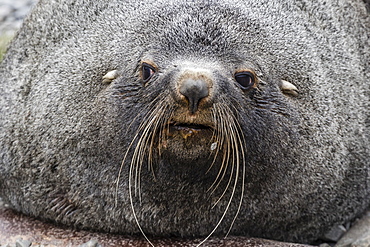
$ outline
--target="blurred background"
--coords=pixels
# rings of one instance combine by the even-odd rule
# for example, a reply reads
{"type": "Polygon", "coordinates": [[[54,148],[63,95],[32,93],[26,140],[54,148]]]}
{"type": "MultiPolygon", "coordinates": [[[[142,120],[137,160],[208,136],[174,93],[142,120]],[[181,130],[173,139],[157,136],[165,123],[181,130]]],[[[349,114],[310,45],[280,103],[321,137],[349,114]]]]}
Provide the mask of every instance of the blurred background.
{"type": "Polygon", "coordinates": [[[2,59],[3,53],[4,53],[9,42],[15,34],[22,24],[23,19],[27,16],[31,9],[38,0],[0,0],[0,62],[2,59]]]}

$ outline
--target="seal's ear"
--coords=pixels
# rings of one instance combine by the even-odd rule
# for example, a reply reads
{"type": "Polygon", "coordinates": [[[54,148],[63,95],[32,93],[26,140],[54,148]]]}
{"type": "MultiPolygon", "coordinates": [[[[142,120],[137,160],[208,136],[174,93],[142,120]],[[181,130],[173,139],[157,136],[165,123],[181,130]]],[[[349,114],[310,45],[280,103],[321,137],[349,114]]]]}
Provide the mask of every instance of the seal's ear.
{"type": "Polygon", "coordinates": [[[114,70],[110,71],[101,78],[103,79],[102,83],[107,84],[111,83],[112,81],[118,77],[118,75],[119,75],[117,70],[114,70]]]}
{"type": "Polygon", "coordinates": [[[284,80],[281,80],[280,85],[279,85],[281,90],[284,94],[296,97],[299,95],[299,91],[296,86],[289,82],[284,80]]]}

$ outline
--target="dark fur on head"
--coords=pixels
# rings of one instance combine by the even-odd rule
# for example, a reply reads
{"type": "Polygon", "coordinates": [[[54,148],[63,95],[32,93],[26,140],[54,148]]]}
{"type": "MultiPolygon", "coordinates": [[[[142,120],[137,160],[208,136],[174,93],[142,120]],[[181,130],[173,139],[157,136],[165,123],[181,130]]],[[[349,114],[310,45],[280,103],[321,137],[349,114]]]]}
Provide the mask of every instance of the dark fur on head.
{"type": "Polygon", "coordinates": [[[41,0],[11,45],[1,67],[0,131],[1,139],[0,194],[16,209],[26,214],[81,228],[128,234],[143,233],[147,235],[193,237],[232,234],[301,242],[313,241],[334,225],[350,221],[364,212],[370,201],[369,158],[369,126],[365,124],[369,116],[369,40],[369,18],[363,3],[358,1],[264,1],[153,1],[87,1],[73,0],[45,1],[41,0]],[[187,99],[179,88],[188,78],[205,82],[207,96],[200,99],[195,113],[190,113],[187,99]],[[240,88],[234,74],[241,71],[255,74],[255,83],[250,89],[240,88]],[[291,82],[300,90],[299,97],[285,96],[280,87],[282,80],[291,82]],[[109,83],[102,83],[102,77],[114,69],[118,75],[109,83]],[[145,72],[152,73],[149,81],[142,78],[145,72]]]}

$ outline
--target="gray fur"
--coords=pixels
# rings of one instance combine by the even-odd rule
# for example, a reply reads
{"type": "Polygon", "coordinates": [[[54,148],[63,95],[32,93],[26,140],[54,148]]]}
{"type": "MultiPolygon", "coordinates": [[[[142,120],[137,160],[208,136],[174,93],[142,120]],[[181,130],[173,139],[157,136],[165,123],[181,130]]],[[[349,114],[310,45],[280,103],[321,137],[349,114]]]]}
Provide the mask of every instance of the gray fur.
{"type": "MultiPolygon", "coordinates": [[[[128,234],[140,234],[131,209],[128,188],[128,172],[132,151],[128,156],[120,174],[121,164],[140,123],[150,113],[148,106],[159,95],[173,106],[179,107],[173,96],[176,71],[173,66],[181,67],[185,60],[210,70],[216,80],[211,102],[215,105],[221,99],[235,107],[235,114],[244,135],[245,165],[245,190],[241,209],[230,234],[299,242],[312,242],[334,225],[350,221],[364,212],[370,202],[369,97],[370,66],[369,31],[370,20],[364,2],[343,0],[335,1],[226,0],[218,1],[136,1],[41,0],[12,43],[0,68],[0,142],[0,194],[15,209],[29,215],[80,228],[128,234]],[[256,90],[245,92],[236,85],[232,75],[238,66],[255,69],[260,81],[256,90]],[[160,70],[149,83],[143,85],[139,78],[138,69],[141,59],[154,59],[160,70]],[[282,79],[299,88],[298,98],[285,95],[278,88],[282,79]],[[102,83],[102,76],[115,69],[120,75],[110,83],[102,83]],[[116,183],[119,175],[119,186],[116,194],[116,183]]],[[[211,208],[225,187],[226,177],[214,195],[207,191],[214,178],[219,160],[211,172],[204,174],[211,162],[200,154],[209,149],[202,146],[191,149],[175,148],[154,159],[155,179],[144,158],[141,179],[141,201],[134,194],[133,203],[139,222],[145,234],[160,236],[205,237],[213,230],[225,209],[231,190],[216,207],[211,208]]],[[[241,187],[239,182],[230,210],[214,234],[221,236],[226,234],[237,211],[241,187]]]]}

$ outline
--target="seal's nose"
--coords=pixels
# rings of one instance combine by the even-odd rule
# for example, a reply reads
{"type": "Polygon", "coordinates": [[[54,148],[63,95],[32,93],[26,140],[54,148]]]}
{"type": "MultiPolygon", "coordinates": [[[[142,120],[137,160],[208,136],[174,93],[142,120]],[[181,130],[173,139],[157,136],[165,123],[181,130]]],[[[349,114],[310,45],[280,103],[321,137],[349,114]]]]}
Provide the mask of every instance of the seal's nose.
{"type": "Polygon", "coordinates": [[[193,114],[197,111],[199,103],[201,99],[207,97],[209,94],[209,90],[207,84],[204,80],[188,78],[189,79],[184,80],[180,86],[179,89],[180,93],[185,96],[188,100],[189,104],[189,111],[193,114]]]}

